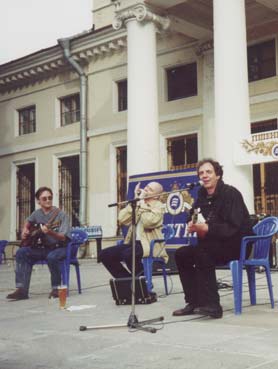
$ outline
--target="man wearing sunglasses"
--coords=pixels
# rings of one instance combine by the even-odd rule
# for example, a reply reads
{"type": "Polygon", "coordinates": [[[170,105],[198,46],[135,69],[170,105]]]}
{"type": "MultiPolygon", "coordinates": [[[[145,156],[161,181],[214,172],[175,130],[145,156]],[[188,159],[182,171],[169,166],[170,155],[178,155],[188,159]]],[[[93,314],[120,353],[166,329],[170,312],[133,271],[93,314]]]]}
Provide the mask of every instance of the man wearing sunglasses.
{"type": "Polygon", "coordinates": [[[24,225],[21,236],[23,246],[19,248],[16,254],[16,267],[15,274],[16,290],[12,293],[7,295],[7,299],[18,300],[28,299],[29,288],[32,270],[32,265],[37,261],[42,260],[46,260],[50,271],[52,289],[48,298],[54,298],[58,297],[58,287],[61,283],[60,261],[66,257],[66,243],[71,238],[70,233],[70,228],[69,217],[63,211],[52,205],[53,193],[51,189],[47,187],[41,187],[36,191],[35,196],[40,208],[32,213],[27,219],[24,225]],[[32,232],[32,228],[35,224],[39,229],[40,238],[31,246],[31,240],[29,236],[32,232]]]}

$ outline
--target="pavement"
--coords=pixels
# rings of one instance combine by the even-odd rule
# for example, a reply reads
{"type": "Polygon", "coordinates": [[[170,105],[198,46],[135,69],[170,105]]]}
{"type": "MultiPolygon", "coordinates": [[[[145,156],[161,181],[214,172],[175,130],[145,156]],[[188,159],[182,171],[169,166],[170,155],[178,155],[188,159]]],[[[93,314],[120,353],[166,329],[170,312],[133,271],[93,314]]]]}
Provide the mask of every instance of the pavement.
{"type": "MultiPolygon", "coordinates": [[[[224,311],[223,319],[213,319],[197,315],[176,318],[172,316],[172,311],[185,305],[179,279],[175,274],[170,277],[171,295],[164,296],[163,278],[159,276],[154,278],[154,288],[159,297],[157,302],[149,305],[136,305],[134,312],[130,305],[115,305],[109,285],[110,276],[104,268],[93,259],[81,259],[82,294],[78,294],[74,269],[71,270],[70,295],[67,300],[68,310],[60,310],[58,299],[47,299],[50,288],[48,266],[36,266],[33,272],[30,291],[30,299],[13,302],[6,300],[6,295],[14,289],[14,266],[13,261],[0,265],[0,369],[88,369],[135,369],[139,368],[164,369],[269,369],[278,368],[278,307],[275,299],[275,308],[271,309],[264,273],[257,273],[257,305],[250,306],[248,288],[245,281],[243,299],[243,313],[237,317],[233,311],[233,297],[231,287],[231,276],[229,270],[217,270],[217,277],[227,288],[220,289],[221,301],[224,311]],[[133,312],[140,321],[163,316],[165,321],[151,324],[158,332],[153,333],[137,330],[130,330],[127,326],[127,321],[133,312]],[[80,332],[80,326],[84,326],[86,330],[80,332]]],[[[272,276],[274,295],[277,300],[278,273],[273,269],[272,276]]]]}

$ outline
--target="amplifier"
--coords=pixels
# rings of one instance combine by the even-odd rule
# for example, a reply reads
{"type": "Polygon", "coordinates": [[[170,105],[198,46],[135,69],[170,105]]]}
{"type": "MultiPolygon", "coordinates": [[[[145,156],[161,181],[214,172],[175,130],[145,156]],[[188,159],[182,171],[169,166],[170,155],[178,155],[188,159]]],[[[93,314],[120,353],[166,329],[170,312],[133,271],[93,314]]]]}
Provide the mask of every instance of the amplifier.
{"type": "MultiPolygon", "coordinates": [[[[178,271],[177,266],[175,260],[175,249],[171,250],[172,251],[167,250],[169,258],[168,262],[166,265],[167,274],[178,274],[178,271]]],[[[161,264],[154,262],[153,265],[153,275],[158,275],[162,274],[162,271],[161,264]]]]}
{"type": "MultiPolygon", "coordinates": [[[[132,293],[132,278],[118,278],[116,279],[110,279],[110,285],[112,293],[113,298],[115,301],[116,305],[130,305],[132,298],[131,299],[132,293]]],[[[149,304],[156,301],[156,296],[150,294],[147,288],[145,276],[136,277],[135,284],[135,304],[149,304]]]]}

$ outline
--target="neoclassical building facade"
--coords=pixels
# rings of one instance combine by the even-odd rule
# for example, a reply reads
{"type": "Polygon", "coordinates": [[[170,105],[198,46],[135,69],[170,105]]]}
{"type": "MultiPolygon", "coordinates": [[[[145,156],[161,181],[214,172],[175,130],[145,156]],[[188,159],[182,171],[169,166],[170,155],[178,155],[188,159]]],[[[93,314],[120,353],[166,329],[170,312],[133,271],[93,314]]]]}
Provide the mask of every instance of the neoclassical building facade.
{"type": "Polygon", "coordinates": [[[278,177],[275,150],[277,137],[278,101],[277,53],[278,19],[278,6],[274,0],[148,0],[94,0],[92,29],[65,39],[53,40],[53,46],[23,57],[0,66],[0,112],[1,132],[0,141],[1,187],[0,210],[1,238],[17,239],[24,218],[35,208],[34,190],[43,185],[53,187],[55,202],[71,214],[73,224],[101,224],[105,238],[117,234],[117,210],[108,208],[108,204],[125,198],[126,178],[130,175],[192,167],[202,157],[214,157],[224,165],[224,180],[240,189],[251,212],[278,213],[278,177]],[[252,142],[256,134],[260,144],[252,142]]]}

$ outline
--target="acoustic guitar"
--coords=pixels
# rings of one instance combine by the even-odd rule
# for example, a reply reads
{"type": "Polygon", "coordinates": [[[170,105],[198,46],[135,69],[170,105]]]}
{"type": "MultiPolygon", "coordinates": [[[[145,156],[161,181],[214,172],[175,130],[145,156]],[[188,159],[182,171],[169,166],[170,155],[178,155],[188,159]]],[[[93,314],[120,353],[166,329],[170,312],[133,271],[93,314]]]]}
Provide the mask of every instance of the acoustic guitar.
{"type": "Polygon", "coordinates": [[[26,239],[22,240],[20,244],[20,247],[27,247],[25,246],[34,247],[32,248],[42,246],[43,242],[44,234],[41,229],[41,225],[45,225],[49,229],[53,229],[60,225],[60,220],[56,222],[51,224],[31,224],[30,228],[29,229],[29,233],[26,239]]]}

